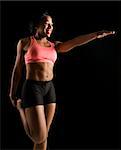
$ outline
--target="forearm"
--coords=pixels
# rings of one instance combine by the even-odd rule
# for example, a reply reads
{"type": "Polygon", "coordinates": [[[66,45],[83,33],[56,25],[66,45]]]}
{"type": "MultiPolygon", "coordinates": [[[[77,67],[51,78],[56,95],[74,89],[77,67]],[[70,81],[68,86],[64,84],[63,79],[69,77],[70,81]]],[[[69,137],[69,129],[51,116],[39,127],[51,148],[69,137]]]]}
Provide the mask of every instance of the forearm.
{"type": "Polygon", "coordinates": [[[85,34],[87,35],[81,35],[73,39],[73,40],[75,47],[78,46],[80,46],[94,40],[97,38],[97,32],[93,32],[95,33],[85,34]]]}
{"type": "Polygon", "coordinates": [[[21,74],[19,69],[15,68],[14,68],[12,73],[11,82],[10,89],[10,93],[9,94],[10,98],[15,98],[18,85],[19,85],[19,82],[21,78],[21,74]]]}

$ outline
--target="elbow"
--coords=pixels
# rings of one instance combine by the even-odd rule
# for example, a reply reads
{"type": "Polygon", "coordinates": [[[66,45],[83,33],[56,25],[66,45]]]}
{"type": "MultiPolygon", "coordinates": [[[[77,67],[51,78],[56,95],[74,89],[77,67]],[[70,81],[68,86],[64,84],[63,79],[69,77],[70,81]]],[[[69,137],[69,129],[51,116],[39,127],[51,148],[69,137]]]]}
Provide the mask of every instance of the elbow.
{"type": "Polygon", "coordinates": [[[15,68],[14,67],[12,74],[14,76],[20,77],[18,76],[20,76],[20,72],[19,69],[15,68]]]}
{"type": "Polygon", "coordinates": [[[14,68],[12,74],[12,79],[13,77],[16,83],[17,81],[18,80],[21,78],[21,74],[22,72],[21,68],[15,67],[14,68]]]}
{"type": "Polygon", "coordinates": [[[22,70],[22,66],[16,66],[13,68],[13,72],[19,76],[21,75],[22,70]]]}

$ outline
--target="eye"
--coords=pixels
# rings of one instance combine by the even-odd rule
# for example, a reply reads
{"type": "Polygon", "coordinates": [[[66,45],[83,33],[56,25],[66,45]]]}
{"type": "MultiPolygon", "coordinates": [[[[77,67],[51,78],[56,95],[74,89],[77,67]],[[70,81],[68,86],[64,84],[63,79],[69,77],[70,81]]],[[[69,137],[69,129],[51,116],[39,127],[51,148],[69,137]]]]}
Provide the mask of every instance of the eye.
{"type": "Polygon", "coordinates": [[[46,26],[50,26],[53,27],[53,22],[52,24],[47,22],[45,24],[46,26]]]}
{"type": "Polygon", "coordinates": [[[44,25],[48,25],[46,22],[44,25]]]}

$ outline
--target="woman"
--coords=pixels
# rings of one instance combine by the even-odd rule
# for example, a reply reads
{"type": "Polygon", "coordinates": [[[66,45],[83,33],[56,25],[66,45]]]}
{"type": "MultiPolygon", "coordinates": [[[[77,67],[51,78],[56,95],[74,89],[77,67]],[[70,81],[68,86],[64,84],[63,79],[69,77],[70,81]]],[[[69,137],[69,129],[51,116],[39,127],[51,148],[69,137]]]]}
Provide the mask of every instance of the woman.
{"type": "Polygon", "coordinates": [[[115,33],[111,31],[101,31],[79,36],[65,42],[58,42],[60,41],[51,42],[47,39],[51,36],[53,29],[53,24],[52,17],[48,14],[43,14],[39,21],[34,24],[34,31],[35,31],[33,35],[25,38],[24,39],[20,39],[17,45],[17,54],[15,63],[12,74],[11,81],[10,94],[9,92],[10,99],[14,107],[16,107],[20,113],[20,114],[24,128],[27,134],[34,143],[34,150],[46,150],[47,146],[47,140],[48,134],[54,115],[56,107],[56,96],[54,86],[52,82],[53,76],[53,70],[54,64],[57,58],[57,52],[63,52],[61,53],[67,52],[71,50],[77,46],[80,46],[89,42],[96,39],[104,37],[115,33]],[[21,99],[16,98],[16,93],[19,82],[21,78],[22,71],[22,67],[24,63],[25,60],[26,72],[26,79],[23,85],[22,91],[22,95],[21,99]]]}

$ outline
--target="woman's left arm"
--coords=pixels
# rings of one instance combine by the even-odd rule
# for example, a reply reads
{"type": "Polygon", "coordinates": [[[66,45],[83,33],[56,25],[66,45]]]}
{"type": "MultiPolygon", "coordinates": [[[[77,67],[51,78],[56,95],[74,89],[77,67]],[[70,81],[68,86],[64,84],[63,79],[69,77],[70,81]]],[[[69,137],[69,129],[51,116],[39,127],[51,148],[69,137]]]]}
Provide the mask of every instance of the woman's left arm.
{"type": "Polygon", "coordinates": [[[74,38],[65,42],[57,42],[56,46],[56,50],[59,52],[67,52],[74,48],[78,46],[80,46],[96,39],[102,38],[109,35],[115,34],[115,32],[113,31],[107,31],[103,30],[101,31],[100,31],[84,35],[81,35],[74,38]]]}

